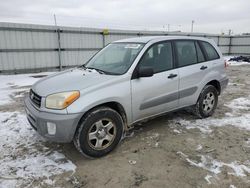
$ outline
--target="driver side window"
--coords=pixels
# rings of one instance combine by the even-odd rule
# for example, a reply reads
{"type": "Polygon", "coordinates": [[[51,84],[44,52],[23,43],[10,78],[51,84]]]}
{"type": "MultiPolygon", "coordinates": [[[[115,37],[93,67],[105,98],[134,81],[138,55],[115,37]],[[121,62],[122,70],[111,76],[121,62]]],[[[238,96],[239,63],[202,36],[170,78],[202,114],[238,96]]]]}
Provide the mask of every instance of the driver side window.
{"type": "Polygon", "coordinates": [[[154,73],[157,73],[172,69],[173,68],[173,64],[172,49],[171,42],[162,42],[164,43],[160,43],[152,45],[146,52],[143,56],[140,63],[140,66],[145,67],[152,67],[154,71],[154,73]]]}

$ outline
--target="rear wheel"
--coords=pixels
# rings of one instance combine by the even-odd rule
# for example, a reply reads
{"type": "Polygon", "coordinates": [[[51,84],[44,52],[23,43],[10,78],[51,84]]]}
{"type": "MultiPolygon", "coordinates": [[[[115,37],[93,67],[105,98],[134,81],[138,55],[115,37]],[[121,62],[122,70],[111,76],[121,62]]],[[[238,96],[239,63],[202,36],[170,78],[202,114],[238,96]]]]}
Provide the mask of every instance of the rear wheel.
{"type": "Polygon", "coordinates": [[[206,85],[203,89],[195,106],[194,107],[194,111],[195,115],[196,115],[200,118],[205,118],[211,116],[214,112],[217,106],[218,100],[218,92],[216,88],[214,86],[210,85],[206,85]]]}
{"type": "Polygon", "coordinates": [[[120,115],[114,110],[110,108],[106,107],[101,107],[93,110],[85,115],[85,116],[81,122],[79,127],[74,138],[74,143],[77,149],[83,154],[88,157],[96,158],[101,157],[107,154],[113,150],[117,145],[122,138],[123,130],[123,121],[120,115]]]}

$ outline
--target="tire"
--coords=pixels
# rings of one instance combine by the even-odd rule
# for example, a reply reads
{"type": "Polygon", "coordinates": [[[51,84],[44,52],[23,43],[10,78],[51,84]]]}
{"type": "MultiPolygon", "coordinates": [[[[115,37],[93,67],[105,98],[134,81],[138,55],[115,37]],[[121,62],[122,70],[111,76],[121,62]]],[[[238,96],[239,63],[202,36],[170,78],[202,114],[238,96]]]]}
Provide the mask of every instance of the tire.
{"type": "Polygon", "coordinates": [[[110,152],[117,146],[121,139],[123,134],[123,129],[124,127],[122,118],[119,113],[112,109],[107,107],[100,107],[92,110],[85,115],[80,122],[79,126],[74,137],[74,144],[79,151],[85,156],[91,158],[96,158],[101,157],[106,155],[110,152]]]}
{"type": "Polygon", "coordinates": [[[214,112],[217,106],[218,100],[218,92],[216,88],[214,86],[210,85],[206,85],[201,92],[198,100],[196,104],[193,109],[194,114],[199,118],[206,118],[213,115],[214,112]]]}

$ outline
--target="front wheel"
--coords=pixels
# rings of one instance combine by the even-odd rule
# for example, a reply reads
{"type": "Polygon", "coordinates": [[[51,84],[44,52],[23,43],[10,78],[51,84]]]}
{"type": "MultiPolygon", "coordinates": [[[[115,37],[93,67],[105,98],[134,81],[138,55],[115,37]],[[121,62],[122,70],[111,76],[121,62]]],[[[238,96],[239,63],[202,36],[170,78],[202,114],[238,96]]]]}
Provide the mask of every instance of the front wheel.
{"type": "Polygon", "coordinates": [[[74,143],[77,149],[83,154],[88,157],[96,158],[101,157],[107,154],[113,150],[118,144],[122,137],[123,131],[123,121],[120,115],[114,110],[110,108],[106,107],[101,107],[93,110],[85,115],[85,116],[81,122],[77,131],[74,138],[74,143]]]}
{"type": "Polygon", "coordinates": [[[214,112],[217,106],[218,100],[218,92],[216,88],[214,86],[210,85],[206,85],[203,89],[195,106],[194,107],[194,111],[195,115],[196,115],[200,118],[205,118],[211,116],[214,112]]]}

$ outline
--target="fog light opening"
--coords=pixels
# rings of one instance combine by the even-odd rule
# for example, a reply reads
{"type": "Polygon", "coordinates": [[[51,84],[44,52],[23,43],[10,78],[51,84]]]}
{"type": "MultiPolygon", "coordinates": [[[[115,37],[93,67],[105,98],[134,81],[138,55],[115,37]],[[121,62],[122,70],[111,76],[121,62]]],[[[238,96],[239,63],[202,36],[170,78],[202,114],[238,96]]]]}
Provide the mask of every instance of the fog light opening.
{"type": "Polygon", "coordinates": [[[47,122],[47,130],[49,135],[55,135],[56,133],[56,124],[51,122],[47,122]]]}

